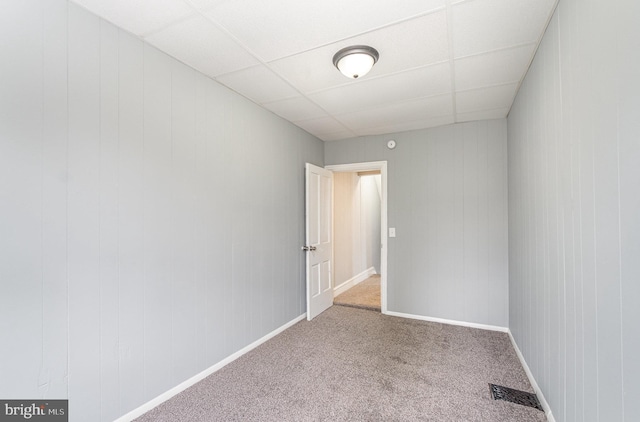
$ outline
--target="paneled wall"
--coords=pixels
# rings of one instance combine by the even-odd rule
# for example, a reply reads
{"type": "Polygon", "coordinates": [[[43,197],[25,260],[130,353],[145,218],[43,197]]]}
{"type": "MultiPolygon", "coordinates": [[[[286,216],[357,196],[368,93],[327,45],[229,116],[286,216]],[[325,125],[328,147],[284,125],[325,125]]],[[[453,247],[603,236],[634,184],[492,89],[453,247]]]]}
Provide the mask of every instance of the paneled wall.
{"type": "Polygon", "coordinates": [[[325,164],[340,164],[388,160],[388,226],[396,229],[397,237],[388,239],[388,309],[395,312],[504,327],[508,327],[507,198],[507,134],[506,119],[465,123],[383,136],[370,136],[335,142],[325,142],[325,164]],[[395,139],[398,145],[393,151],[386,148],[387,139],[395,139]]]}
{"type": "Polygon", "coordinates": [[[323,164],[322,142],[110,24],[63,0],[5,1],[0,14],[0,328],[0,398],[70,398],[71,421],[109,421],[132,410],[305,312],[304,262],[300,247],[304,241],[304,162],[323,164]]]}
{"type": "Polygon", "coordinates": [[[508,118],[509,186],[510,329],[545,396],[557,421],[640,421],[640,281],[640,78],[640,27],[637,22],[640,6],[637,1],[561,0],[508,118]]]}

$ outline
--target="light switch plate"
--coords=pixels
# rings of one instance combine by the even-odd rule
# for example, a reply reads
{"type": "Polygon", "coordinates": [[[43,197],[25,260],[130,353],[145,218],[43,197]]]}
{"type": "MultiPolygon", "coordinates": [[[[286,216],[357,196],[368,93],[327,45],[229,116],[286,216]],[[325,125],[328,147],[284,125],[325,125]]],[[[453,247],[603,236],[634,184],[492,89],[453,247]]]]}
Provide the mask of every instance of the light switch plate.
{"type": "Polygon", "coordinates": [[[395,228],[389,228],[389,237],[396,237],[396,233],[395,228]]]}

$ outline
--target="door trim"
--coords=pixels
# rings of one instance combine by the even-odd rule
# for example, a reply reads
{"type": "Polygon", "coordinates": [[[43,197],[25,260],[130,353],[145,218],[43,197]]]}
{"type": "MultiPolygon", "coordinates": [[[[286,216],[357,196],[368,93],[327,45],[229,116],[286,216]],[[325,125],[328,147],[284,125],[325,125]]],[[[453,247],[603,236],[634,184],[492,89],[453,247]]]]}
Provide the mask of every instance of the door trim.
{"type": "Polygon", "coordinates": [[[387,287],[388,283],[387,276],[387,251],[388,239],[387,206],[387,161],[377,161],[375,162],[370,162],[330,165],[326,165],[325,169],[337,172],[349,172],[370,171],[379,170],[381,175],[381,188],[382,192],[381,209],[381,301],[381,313],[387,314],[387,287]]]}

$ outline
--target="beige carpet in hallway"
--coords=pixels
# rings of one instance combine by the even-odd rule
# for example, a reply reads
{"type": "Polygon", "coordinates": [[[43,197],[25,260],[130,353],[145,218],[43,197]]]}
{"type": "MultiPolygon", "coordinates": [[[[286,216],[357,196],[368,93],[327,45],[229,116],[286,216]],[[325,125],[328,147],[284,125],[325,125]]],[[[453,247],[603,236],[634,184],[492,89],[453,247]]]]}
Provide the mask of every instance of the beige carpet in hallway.
{"type": "Polygon", "coordinates": [[[334,305],[346,306],[379,311],[381,310],[381,298],[380,275],[373,275],[345,292],[334,298],[334,305]]]}

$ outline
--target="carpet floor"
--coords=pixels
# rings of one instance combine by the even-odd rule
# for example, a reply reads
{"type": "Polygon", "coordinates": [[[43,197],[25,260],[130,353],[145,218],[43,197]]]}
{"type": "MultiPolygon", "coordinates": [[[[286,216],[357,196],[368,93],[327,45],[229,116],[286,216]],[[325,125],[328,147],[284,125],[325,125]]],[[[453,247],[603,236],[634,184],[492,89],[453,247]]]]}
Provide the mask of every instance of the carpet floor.
{"type": "Polygon", "coordinates": [[[348,306],[365,309],[380,311],[381,307],[380,275],[373,275],[360,283],[334,298],[334,305],[348,306]]]}
{"type": "Polygon", "coordinates": [[[333,306],[310,322],[302,321],[137,419],[138,422],[161,421],[463,421],[545,421],[544,413],[535,409],[491,398],[488,382],[526,391],[533,391],[506,333],[399,318],[356,308],[333,306]]]}

